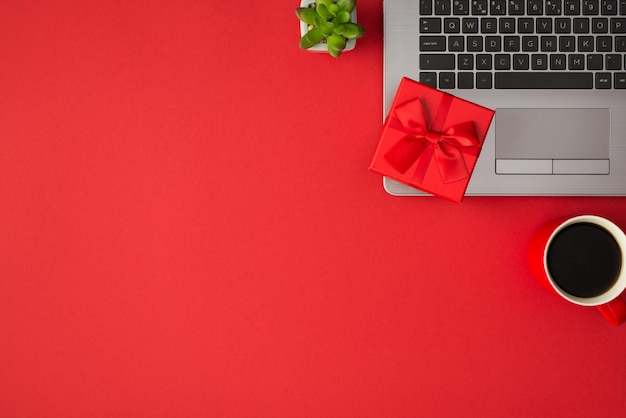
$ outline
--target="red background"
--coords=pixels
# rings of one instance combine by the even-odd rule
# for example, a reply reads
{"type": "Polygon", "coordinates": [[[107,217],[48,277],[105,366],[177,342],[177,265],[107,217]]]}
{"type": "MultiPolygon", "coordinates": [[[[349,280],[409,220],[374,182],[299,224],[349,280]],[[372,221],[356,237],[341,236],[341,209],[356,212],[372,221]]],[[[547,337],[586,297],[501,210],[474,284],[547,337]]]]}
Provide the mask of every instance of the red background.
{"type": "Polygon", "coordinates": [[[118,417],[201,416],[240,417],[410,417],[491,416],[620,417],[626,415],[626,326],[613,328],[593,309],[571,305],[542,290],[531,278],[524,259],[530,236],[542,223],[562,215],[596,213],[626,226],[625,198],[466,198],[461,206],[437,198],[398,198],[385,194],[379,176],[367,170],[382,124],[382,1],[359,0],[359,18],[369,33],[339,60],[297,49],[296,1],[253,2],[184,0],[62,1],[2,0],[0,8],[0,417],[118,417]]]}

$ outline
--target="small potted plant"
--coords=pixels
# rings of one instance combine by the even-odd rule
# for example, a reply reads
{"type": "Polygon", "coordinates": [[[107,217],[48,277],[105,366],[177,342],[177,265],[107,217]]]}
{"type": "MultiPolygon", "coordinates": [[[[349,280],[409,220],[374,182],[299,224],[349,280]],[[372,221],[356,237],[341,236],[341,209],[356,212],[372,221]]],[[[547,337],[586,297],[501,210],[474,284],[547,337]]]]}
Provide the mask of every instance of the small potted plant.
{"type": "Polygon", "coordinates": [[[300,48],[318,52],[327,52],[335,58],[339,57],[343,51],[354,49],[357,39],[365,35],[365,29],[356,23],[356,0],[302,0],[301,7],[296,9],[296,15],[300,20],[301,38],[299,43],[300,48]]]}

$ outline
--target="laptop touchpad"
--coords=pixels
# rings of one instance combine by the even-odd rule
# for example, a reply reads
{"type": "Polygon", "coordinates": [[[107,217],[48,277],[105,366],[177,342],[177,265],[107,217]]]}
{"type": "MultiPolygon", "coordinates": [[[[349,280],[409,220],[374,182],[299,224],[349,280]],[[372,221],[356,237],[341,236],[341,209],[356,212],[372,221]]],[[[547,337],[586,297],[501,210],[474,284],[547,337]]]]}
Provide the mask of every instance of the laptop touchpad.
{"type": "Polygon", "coordinates": [[[496,145],[496,174],[609,174],[610,138],[610,109],[507,109],[496,109],[495,125],[496,145]]]}

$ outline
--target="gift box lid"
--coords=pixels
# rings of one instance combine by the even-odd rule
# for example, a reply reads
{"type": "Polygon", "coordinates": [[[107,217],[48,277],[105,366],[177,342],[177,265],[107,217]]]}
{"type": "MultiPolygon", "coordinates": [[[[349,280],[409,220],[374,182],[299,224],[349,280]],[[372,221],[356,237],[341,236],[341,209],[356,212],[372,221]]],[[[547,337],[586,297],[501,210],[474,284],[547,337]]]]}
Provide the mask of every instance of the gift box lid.
{"type": "Polygon", "coordinates": [[[407,78],[402,78],[389,112],[386,118],[371,165],[370,170],[426,192],[458,203],[462,201],[495,111],[407,78]]]}

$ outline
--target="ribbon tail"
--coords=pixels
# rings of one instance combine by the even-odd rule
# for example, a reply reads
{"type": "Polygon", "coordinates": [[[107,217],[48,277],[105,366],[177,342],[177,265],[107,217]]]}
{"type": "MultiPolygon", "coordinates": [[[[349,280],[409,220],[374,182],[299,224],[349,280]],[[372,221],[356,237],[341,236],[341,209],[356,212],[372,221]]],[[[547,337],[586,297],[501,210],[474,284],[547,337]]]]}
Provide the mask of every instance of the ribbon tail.
{"type": "Polygon", "coordinates": [[[461,180],[470,176],[462,153],[457,147],[442,143],[435,145],[434,155],[441,178],[444,183],[449,183],[461,180]]]}
{"type": "Polygon", "coordinates": [[[412,184],[416,186],[420,186],[424,180],[427,171],[432,161],[435,147],[430,143],[425,150],[418,160],[415,169],[411,178],[412,184]]]}

